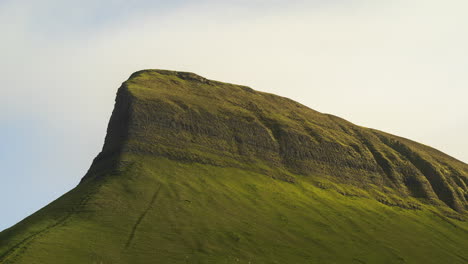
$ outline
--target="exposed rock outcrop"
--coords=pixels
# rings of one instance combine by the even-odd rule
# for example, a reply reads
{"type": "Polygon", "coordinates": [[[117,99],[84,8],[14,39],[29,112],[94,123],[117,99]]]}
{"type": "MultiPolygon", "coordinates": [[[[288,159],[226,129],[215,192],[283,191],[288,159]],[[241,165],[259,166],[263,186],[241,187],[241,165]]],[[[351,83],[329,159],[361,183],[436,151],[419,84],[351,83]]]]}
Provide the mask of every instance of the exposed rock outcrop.
{"type": "Polygon", "coordinates": [[[108,167],[109,162],[116,168],[125,163],[125,154],[155,155],[186,162],[196,162],[221,166],[247,167],[259,170],[270,176],[293,183],[295,175],[331,176],[336,182],[352,184],[364,188],[378,188],[383,191],[390,190],[404,197],[410,196],[437,204],[444,204],[461,213],[468,208],[468,165],[424,145],[378,131],[358,126],[334,116],[319,113],[289,99],[253,90],[247,87],[212,81],[191,73],[156,70],[146,70],[135,73],[119,89],[113,114],[109,124],[105,145],[85,178],[98,174],[100,167],[108,167]]]}

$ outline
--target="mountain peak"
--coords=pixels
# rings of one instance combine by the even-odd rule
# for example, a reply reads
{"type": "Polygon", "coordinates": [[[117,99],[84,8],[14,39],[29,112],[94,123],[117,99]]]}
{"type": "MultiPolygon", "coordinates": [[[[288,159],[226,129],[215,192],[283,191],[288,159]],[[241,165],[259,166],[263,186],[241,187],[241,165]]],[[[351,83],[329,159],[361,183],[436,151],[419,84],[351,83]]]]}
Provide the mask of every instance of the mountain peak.
{"type": "Polygon", "coordinates": [[[160,75],[177,77],[183,80],[196,81],[198,81],[203,83],[207,83],[210,81],[209,80],[201,76],[191,72],[176,71],[157,69],[144,69],[146,70],[141,70],[134,73],[129,77],[129,80],[143,76],[151,76],[154,78],[162,77],[160,75]]]}
{"type": "Polygon", "coordinates": [[[125,163],[126,156],[139,155],[159,156],[183,162],[193,162],[217,166],[250,169],[277,179],[292,183],[301,175],[313,180],[327,178],[334,182],[355,186],[371,192],[377,199],[387,203],[405,207],[417,207],[417,202],[408,202],[399,198],[412,197],[428,203],[443,205],[462,213],[468,208],[467,196],[468,170],[467,165],[431,148],[418,143],[382,132],[357,126],[341,118],[317,112],[287,98],[255,91],[248,87],[212,81],[193,73],[162,70],[144,70],[132,74],[119,90],[113,115],[109,124],[108,133],[102,153],[98,157],[85,178],[91,177],[96,168],[103,168],[98,161],[107,157],[116,168],[125,163]],[[391,193],[393,199],[383,198],[373,191],[391,193]]]}
{"type": "Polygon", "coordinates": [[[248,87],[209,80],[192,73],[158,70],[143,70],[135,73],[119,88],[103,148],[78,186],[55,201],[14,226],[0,233],[0,263],[18,264],[41,263],[181,263],[466,263],[468,239],[468,165],[432,148],[407,139],[355,125],[338,117],[320,113],[287,98],[256,91],[248,87]]]}

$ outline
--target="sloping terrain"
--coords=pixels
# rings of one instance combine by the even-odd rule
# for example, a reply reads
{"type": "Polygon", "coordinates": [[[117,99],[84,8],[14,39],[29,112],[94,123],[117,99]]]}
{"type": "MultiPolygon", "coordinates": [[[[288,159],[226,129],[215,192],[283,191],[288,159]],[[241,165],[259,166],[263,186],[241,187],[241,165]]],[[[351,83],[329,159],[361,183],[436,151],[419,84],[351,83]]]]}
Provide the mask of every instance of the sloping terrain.
{"type": "Polygon", "coordinates": [[[468,263],[468,226],[467,222],[468,196],[468,165],[427,146],[382,132],[357,126],[337,117],[319,113],[289,99],[255,91],[247,87],[212,81],[191,73],[156,70],[145,70],[133,74],[119,89],[102,152],[96,157],[89,171],[76,188],[11,228],[0,233],[0,263],[468,263]]]}

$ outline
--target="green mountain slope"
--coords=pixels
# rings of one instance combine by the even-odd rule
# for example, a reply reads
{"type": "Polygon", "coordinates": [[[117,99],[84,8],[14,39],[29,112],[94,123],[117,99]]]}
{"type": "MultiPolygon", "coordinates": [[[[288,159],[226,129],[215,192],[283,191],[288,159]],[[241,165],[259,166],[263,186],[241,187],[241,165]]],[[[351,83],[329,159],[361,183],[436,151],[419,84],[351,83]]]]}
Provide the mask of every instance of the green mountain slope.
{"type": "Polygon", "coordinates": [[[0,233],[0,263],[468,263],[468,165],[424,145],[378,131],[357,126],[337,117],[319,113],[286,98],[255,91],[247,87],[212,81],[191,73],[156,70],[146,70],[134,74],[119,89],[103,150],[96,158],[87,174],[76,188],[11,228],[0,233]]]}

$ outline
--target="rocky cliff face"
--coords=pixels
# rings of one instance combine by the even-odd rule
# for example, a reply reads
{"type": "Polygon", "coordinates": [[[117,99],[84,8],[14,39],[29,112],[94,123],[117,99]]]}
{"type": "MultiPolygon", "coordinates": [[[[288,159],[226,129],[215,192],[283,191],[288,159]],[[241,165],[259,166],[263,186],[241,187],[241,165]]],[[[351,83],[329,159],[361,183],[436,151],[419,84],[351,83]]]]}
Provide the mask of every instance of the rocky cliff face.
{"type": "Polygon", "coordinates": [[[56,263],[112,263],[116,264],[139,263],[298,263],[468,263],[467,165],[427,146],[382,132],[357,126],[337,117],[319,113],[286,98],[255,91],[247,87],[211,81],[194,74],[156,70],[147,70],[133,74],[119,89],[103,150],[95,159],[89,171],[78,186],[9,229],[0,232],[0,264],[56,263]]]}
{"type": "Polygon", "coordinates": [[[103,150],[95,160],[85,180],[97,174],[100,167],[106,167],[110,164],[117,168],[126,162],[125,156],[129,154],[161,156],[180,161],[201,163],[227,167],[240,167],[254,170],[278,179],[294,183],[297,177],[326,177],[340,183],[352,184],[368,190],[373,189],[386,193],[394,193],[402,197],[414,197],[425,202],[447,206],[458,212],[463,212],[468,209],[468,165],[427,146],[379,131],[358,126],[337,117],[317,112],[289,99],[274,95],[255,91],[247,87],[212,81],[191,73],[156,70],[145,70],[133,74],[119,89],[114,111],[109,124],[107,137],[103,150]]]}

